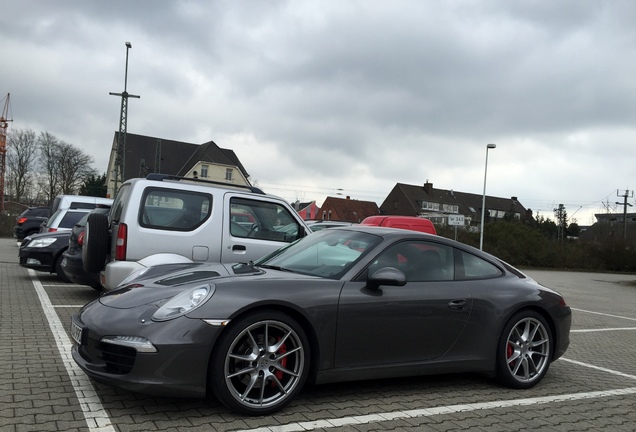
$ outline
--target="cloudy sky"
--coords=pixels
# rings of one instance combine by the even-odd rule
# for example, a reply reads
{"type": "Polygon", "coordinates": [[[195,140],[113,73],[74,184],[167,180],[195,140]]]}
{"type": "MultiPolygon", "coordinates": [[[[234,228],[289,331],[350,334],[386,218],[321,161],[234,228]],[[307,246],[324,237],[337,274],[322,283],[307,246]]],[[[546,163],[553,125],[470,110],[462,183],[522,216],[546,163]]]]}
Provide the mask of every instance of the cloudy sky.
{"type": "Polygon", "coordinates": [[[194,143],[213,142],[235,151],[254,181],[266,191],[289,199],[322,203],[326,196],[340,194],[380,204],[396,183],[423,184],[427,179],[437,188],[482,194],[487,143],[498,145],[488,156],[487,195],[518,198],[525,207],[553,220],[553,209],[561,203],[582,226],[593,222],[592,213],[610,210],[622,212],[620,195],[636,186],[636,1],[486,1],[352,0],[278,1],[51,1],[3,0],[1,19],[0,97],[11,94],[11,127],[46,131],[92,155],[96,171],[105,172],[114,132],[118,130],[121,99],[108,93],[123,91],[126,52],[125,41],[130,41],[127,91],[142,98],[128,100],[128,132],[194,143]]]}

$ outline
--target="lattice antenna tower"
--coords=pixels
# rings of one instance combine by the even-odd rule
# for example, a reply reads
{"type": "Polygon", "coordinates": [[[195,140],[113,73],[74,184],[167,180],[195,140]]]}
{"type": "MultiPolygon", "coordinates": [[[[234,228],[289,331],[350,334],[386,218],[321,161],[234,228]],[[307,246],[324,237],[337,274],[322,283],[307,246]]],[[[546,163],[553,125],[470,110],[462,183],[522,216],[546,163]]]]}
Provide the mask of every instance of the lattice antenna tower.
{"type": "Polygon", "coordinates": [[[121,103],[119,129],[116,152],[114,171],[115,171],[114,176],[113,197],[117,192],[119,184],[123,183],[125,172],[125,158],[126,146],[127,124],[127,115],[128,97],[139,98],[141,97],[138,95],[129,94],[127,91],[128,57],[129,51],[132,47],[131,42],[125,42],[126,48],[125,82],[124,87],[124,91],[121,93],[110,92],[109,95],[121,96],[121,103]]]}
{"type": "Polygon", "coordinates": [[[9,121],[10,122],[14,120],[9,119],[10,105],[10,93],[8,93],[5,99],[4,108],[0,117],[0,214],[4,213],[5,207],[4,208],[5,185],[6,163],[6,154],[7,150],[6,143],[6,135],[9,121]]]}

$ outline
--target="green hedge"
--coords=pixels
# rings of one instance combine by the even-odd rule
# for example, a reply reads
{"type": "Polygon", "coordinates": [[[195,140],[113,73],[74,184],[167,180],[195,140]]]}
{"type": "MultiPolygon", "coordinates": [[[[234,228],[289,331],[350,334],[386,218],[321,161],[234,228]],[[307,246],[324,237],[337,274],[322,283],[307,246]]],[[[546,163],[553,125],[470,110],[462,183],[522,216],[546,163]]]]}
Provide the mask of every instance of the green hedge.
{"type": "MultiPolygon", "coordinates": [[[[591,271],[636,272],[636,249],[633,244],[627,244],[622,239],[610,238],[597,243],[588,243],[577,240],[559,240],[548,238],[540,228],[527,225],[517,222],[498,221],[486,224],[484,235],[484,250],[515,266],[529,268],[565,269],[591,271]]],[[[479,247],[479,233],[471,233],[461,229],[457,229],[457,240],[475,247],[479,247]]],[[[453,227],[443,226],[436,226],[439,235],[449,238],[455,239],[455,231],[453,227]]]]}

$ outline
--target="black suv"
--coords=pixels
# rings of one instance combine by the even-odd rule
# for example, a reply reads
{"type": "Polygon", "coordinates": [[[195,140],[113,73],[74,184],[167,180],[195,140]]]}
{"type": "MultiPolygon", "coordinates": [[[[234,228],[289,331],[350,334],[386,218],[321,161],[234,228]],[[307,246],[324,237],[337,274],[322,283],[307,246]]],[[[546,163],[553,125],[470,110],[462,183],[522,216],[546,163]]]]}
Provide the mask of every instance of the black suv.
{"type": "Polygon", "coordinates": [[[47,220],[50,215],[50,207],[30,207],[16,218],[16,224],[14,228],[14,236],[17,240],[22,241],[26,237],[32,234],[38,233],[40,229],[40,225],[47,220]]]}

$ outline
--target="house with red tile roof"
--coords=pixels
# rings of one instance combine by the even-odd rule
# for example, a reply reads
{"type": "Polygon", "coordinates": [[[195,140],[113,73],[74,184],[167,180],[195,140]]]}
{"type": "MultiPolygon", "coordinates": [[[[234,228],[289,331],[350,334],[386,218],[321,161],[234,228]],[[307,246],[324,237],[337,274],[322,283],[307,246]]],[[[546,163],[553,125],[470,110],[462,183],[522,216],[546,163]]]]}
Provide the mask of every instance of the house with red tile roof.
{"type": "Polygon", "coordinates": [[[320,213],[317,219],[324,220],[342,221],[358,223],[369,216],[380,214],[380,210],[375,202],[354,200],[349,197],[344,198],[327,197],[320,208],[320,213]]]}

